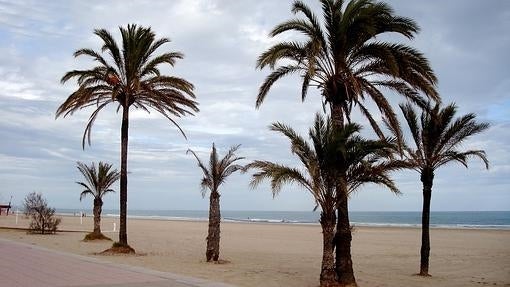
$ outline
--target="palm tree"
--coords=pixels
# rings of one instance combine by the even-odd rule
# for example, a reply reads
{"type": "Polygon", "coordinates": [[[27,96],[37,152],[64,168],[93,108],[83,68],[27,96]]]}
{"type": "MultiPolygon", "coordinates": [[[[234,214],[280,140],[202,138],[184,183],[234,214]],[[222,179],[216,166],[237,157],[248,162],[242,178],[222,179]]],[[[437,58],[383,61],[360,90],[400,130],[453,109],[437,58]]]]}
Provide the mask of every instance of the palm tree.
{"type": "Polygon", "coordinates": [[[102,239],[106,238],[101,232],[101,217],[103,201],[103,196],[111,192],[116,192],[110,187],[120,178],[120,174],[117,169],[112,169],[112,164],[99,162],[98,167],[93,163],[89,166],[81,162],[77,162],[77,167],[80,172],[85,178],[85,182],[78,182],[76,183],[85,188],[80,195],[80,201],[88,195],[92,196],[94,198],[93,202],[94,228],[92,233],[87,235],[84,239],[102,239]]]}
{"type": "MultiPolygon", "coordinates": [[[[270,36],[274,37],[286,32],[292,31],[304,35],[305,41],[284,41],[274,45],[260,55],[256,66],[261,69],[268,67],[272,70],[260,87],[256,103],[256,108],[261,105],[274,83],[288,75],[299,73],[302,80],[301,97],[304,101],[310,86],[320,89],[325,104],[329,104],[333,125],[339,129],[347,119],[349,123],[353,106],[357,106],[362,114],[366,117],[379,137],[383,138],[383,134],[377,123],[366,106],[365,101],[370,99],[389,122],[396,129],[399,125],[397,118],[383,91],[388,90],[396,93],[421,106],[426,106],[426,97],[438,101],[439,97],[435,89],[437,79],[426,58],[417,50],[409,46],[376,39],[376,37],[391,33],[399,34],[411,40],[420,29],[413,19],[396,16],[392,8],[384,3],[371,0],[351,0],[344,6],[344,0],[321,0],[323,18],[320,20],[306,4],[299,0],[293,2],[292,13],[302,14],[305,18],[297,18],[286,21],[278,25],[271,31],[270,36]]],[[[348,214],[347,195],[337,191],[339,201],[337,235],[337,260],[337,271],[344,284],[353,284],[354,280],[350,252],[351,239],[348,214]]],[[[346,190],[345,178],[338,182],[337,190],[346,190]]]]}
{"type": "Polygon", "coordinates": [[[82,146],[85,147],[86,138],[90,142],[91,129],[100,111],[111,103],[118,102],[117,111],[122,109],[121,139],[120,210],[119,242],[115,245],[129,252],[135,252],[127,243],[127,164],[129,113],[131,107],[138,108],[148,112],[152,108],[174,123],[184,136],[184,133],[172,117],[179,117],[189,115],[199,111],[193,90],[193,85],[184,79],[178,77],[161,75],[160,66],[167,64],[173,67],[177,59],[181,59],[185,56],[179,52],[168,52],[156,55],[156,51],[164,44],[171,41],[167,38],[157,39],[155,34],[151,29],[131,24],[125,28],[119,27],[122,38],[122,50],[108,30],[97,29],[93,32],[104,41],[100,51],[95,51],[91,49],[81,49],[74,52],[75,57],[88,56],[99,64],[91,69],[68,71],[60,81],[64,83],[71,79],[76,79],[79,86],[57,110],[55,117],[71,115],[78,110],[92,106],[96,107],[89,119],[83,135],[82,146]]]}
{"type": "Polygon", "coordinates": [[[457,111],[455,104],[451,104],[443,108],[438,105],[422,112],[419,121],[416,112],[410,104],[400,105],[416,148],[409,147],[406,143],[402,144],[403,156],[409,167],[420,173],[420,178],[423,185],[422,237],[420,275],[429,277],[429,266],[430,244],[429,225],[431,196],[435,170],[451,162],[457,162],[468,168],[467,158],[476,157],[482,159],[487,169],[489,164],[484,150],[476,150],[460,151],[461,146],[467,139],[488,129],[489,123],[476,123],[474,114],[470,113],[459,118],[454,118],[457,111]]]}
{"type": "Polygon", "coordinates": [[[383,136],[382,132],[366,107],[365,100],[371,99],[392,125],[398,126],[398,121],[394,112],[381,90],[389,89],[424,107],[426,102],[419,92],[423,92],[429,98],[440,100],[435,88],[437,80],[427,60],[421,53],[410,46],[377,40],[375,37],[390,33],[396,33],[412,39],[419,30],[418,25],[412,19],[394,15],[393,9],[385,3],[368,0],[350,0],[343,10],[344,0],[321,0],[324,29],[318,18],[306,4],[298,0],[293,2],[292,13],[302,14],[305,18],[297,18],[286,21],[278,25],[271,31],[270,36],[275,37],[286,32],[292,31],[305,35],[305,42],[286,41],[275,44],[258,57],[257,68],[269,67],[273,71],[265,80],[260,87],[256,103],[257,108],[261,105],[274,83],[284,76],[298,73],[302,79],[302,101],[306,98],[309,87],[316,87],[320,90],[325,102],[329,104],[334,125],[338,126],[343,124],[345,119],[349,121],[353,105],[358,107],[361,112],[370,122],[378,135],[383,136]]]}
{"type": "Polygon", "coordinates": [[[208,231],[206,253],[206,258],[207,262],[213,261],[217,262],[219,258],[220,236],[220,223],[221,219],[220,208],[220,199],[219,186],[225,182],[226,178],[235,172],[242,169],[243,166],[234,163],[245,158],[243,157],[239,157],[235,154],[241,145],[231,147],[225,156],[220,161],[214,144],[213,142],[209,163],[209,167],[206,167],[192,149],[187,150],[195,157],[204,175],[201,182],[202,194],[204,198],[208,189],[210,192],[209,223],[208,231]]]}
{"type": "Polygon", "coordinates": [[[349,124],[340,130],[334,129],[330,119],[326,120],[317,113],[314,126],[310,129],[309,136],[312,141],[310,144],[290,127],[280,123],[273,124],[270,128],[284,135],[290,140],[292,153],[296,155],[302,164],[302,168],[295,168],[267,161],[255,161],[247,165],[245,169],[254,169],[258,171],[252,177],[251,186],[254,188],[266,179],[271,180],[271,187],[274,197],[278,194],[285,183],[296,183],[311,193],[315,200],[316,206],[321,208],[320,222],[323,233],[323,254],[320,278],[320,286],[340,286],[338,276],[335,270],[334,243],[337,203],[336,182],[339,178],[338,173],[345,173],[347,180],[347,193],[351,194],[360,188],[364,183],[373,183],[386,186],[395,193],[400,193],[389,176],[389,172],[401,168],[385,157],[391,155],[391,145],[387,142],[366,140],[358,136],[361,127],[356,124],[349,124]],[[338,166],[345,166],[347,170],[339,170],[338,166]],[[339,165],[338,161],[345,162],[339,165]]]}

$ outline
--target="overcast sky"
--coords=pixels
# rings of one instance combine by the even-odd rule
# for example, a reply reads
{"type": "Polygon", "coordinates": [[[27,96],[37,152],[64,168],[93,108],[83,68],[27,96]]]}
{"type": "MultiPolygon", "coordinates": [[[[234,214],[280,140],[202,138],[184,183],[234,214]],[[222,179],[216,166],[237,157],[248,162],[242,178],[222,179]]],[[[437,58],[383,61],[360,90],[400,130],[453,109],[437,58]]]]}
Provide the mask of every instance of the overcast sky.
{"type": "MultiPolygon", "coordinates": [[[[93,65],[88,59],[74,59],[71,53],[80,48],[99,48],[100,42],[93,33],[93,28],[106,28],[118,38],[118,26],[134,23],[152,27],[159,37],[169,37],[172,41],[160,50],[181,51],[186,55],[173,69],[164,69],[165,73],[184,77],[195,85],[201,111],[195,116],[177,120],[189,137],[187,142],[170,123],[155,113],[132,112],[130,127],[128,209],[208,209],[208,200],[202,199],[199,186],[201,174],[193,158],[185,153],[190,147],[206,160],[212,143],[216,143],[222,155],[230,145],[242,144],[239,154],[250,160],[263,159],[294,165],[288,142],[278,134],[268,131],[267,126],[276,121],[285,122],[304,134],[312,123],[314,114],[322,109],[318,91],[312,89],[306,101],[301,103],[299,77],[291,77],[276,84],[259,110],[254,107],[258,87],[269,70],[255,70],[256,57],[275,41],[267,36],[273,26],[291,17],[291,1],[237,1],[54,1],[0,0],[0,201],[8,201],[11,195],[15,204],[19,204],[28,192],[42,192],[52,206],[59,208],[90,208],[91,200],[79,201],[80,187],[74,182],[82,179],[76,168],[76,162],[108,161],[120,168],[120,114],[116,114],[114,105],[101,113],[93,129],[91,146],[81,150],[81,136],[91,109],[79,112],[68,118],[54,119],[56,109],[76,87],[73,82],[62,86],[59,81],[66,71],[93,65]]],[[[398,0],[389,2],[399,15],[411,17],[419,23],[422,32],[412,42],[396,37],[390,38],[412,45],[426,54],[439,78],[439,90],[445,103],[455,101],[459,106],[459,115],[475,111],[479,120],[491,122],[491,129],[467,143],[463,147],[486,149],[491,165],[487,171],[479,160],[471,160],[469,170],[456,164],[437,170],[432,199],[432,210],[510,210],[510,1],[441,1],[398,0]]],[[[232,176],[221,188],[223,210],[313,210],[312,197],[297,187],[288,187],[274,200],[266,184],[253,191],[248,186],[249,174],[232,176]]],[[[369,184],[351,199],[351,211],[412,211],[421,209],[421,183],[416,172],[402,172],[393,175],[404,195],[398,196],[369,184]]],[[[105,208],[118,209],[118,193],[105,197],[105,208]]],[[[394,94],[387,94],[395,106],[402,100],[394,94]]],[[[354,120],[367,124],[358,114],[354,120]]],[[[308,1],[313,7],[318,8],[317,1],[308,1]]],[[[373,137],[367,127],[363,135],[373,137]]]]}

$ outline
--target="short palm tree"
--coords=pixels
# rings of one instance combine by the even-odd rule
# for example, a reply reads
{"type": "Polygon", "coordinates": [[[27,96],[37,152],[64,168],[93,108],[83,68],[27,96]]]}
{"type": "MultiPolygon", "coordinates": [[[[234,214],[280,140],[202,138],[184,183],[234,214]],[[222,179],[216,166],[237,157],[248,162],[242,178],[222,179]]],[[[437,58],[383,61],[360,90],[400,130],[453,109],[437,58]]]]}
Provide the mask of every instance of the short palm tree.
{"type": "Polygon", "coordinates": [[[193,85],[184,79],[178,77],[162,75],[159,68],[166,63],[173,67],[177,59],[183,59],[183,54],[179,52],[156,53],[161,46],[171,41],[167,38],[157,39],[155,34],[151,29],[131,24],[126,27],[119,27],[123,42],[121,48],[110,33],[103,29],[97,29],[93,32],[103,41],[103,45],[98,52],[91,49],[80,49],[75,52],[74,57],[87,56],[99,64],[92,68],[84,70],[74,70],[66,73],[61,80],[63,84],[72,79],[76,79],[78,87],[57,110],[56,117],[71,115],[77,111],[91,106],[95,108],[89,119],[83,135],[82,144],[83,148],[87,139],[89,144],[92,127],[100,111],[111,103],[118,103],[117,110],[122,110],[121,139],[120,210],[120,222],[118,247],[120,251],[135,252],[128,244],[127,235],[127,171],[129,114],[130,108],[138,108],[148,112],[152,109],[160,113],[173,123],[184,134],[173,118],[189,115],[199,111],[193,90],[193,85]]]}
{"type": "Polygon", "coordinates": [[[406,143],[402,144],[403,155],[409,167],[420,173],[420,178],[423,185],[422,237],[420,275],[429,276],[430,237],[429,232],[430,204],[435,170],[449,163],[456,162],[468,167],[467,159],[471,157],[477,157],[481,159],[487,168],[489,163],[483,150],[472,150],[464,151],[458,150],[464,142],[471,137],[484,131],[490,126],[486,123],[479,123],[475,121],[476,115],[471,113],[455,119],[457,108],[453,103],[443,108],[438,105],[422,112],[419,121],[415,111],[410,104],[400,105],[413,139],[415,147],[409,147],[406,143]]]}
{"type": "Polygon", "coordinates": [[[355,124],[349,124],[340,130],[333,130],[332,122],[317,114],[314,125],[309,132],[309,136],[312,141],[310,144],[290,127],[280,123],[273,124],[270,128],[284,135],[290,140],[292,153],[296,155],[302,164],[302,168],[295,168],[267,161],[254,161],[246,166],[246,170],[251,169],[257,170],[252,179],[251,186],[255,187],[266,179],[270,180],[273,196],[277,195],[284,184],[295,183],[301,186],[311,193],[316,203],[321,209],[320,221],[323,233],[323,255],[320,278],[320,286],[340,286],[338,276],[335,270],[334,243],[337,203],[336,182],[339,178],[339,173],[345,173],[347,180],[347,193],[351,194],[357,190],[365,183],[373,183],[386,186],[395,193],[399,192],[389,175],[390,171],[401,168],[386,157],[392,154],[390,143],[380,141],[372,141],[363,139],[356,134],[360,131],[360,126],[355,124]],[[339,170],[337,161],[345,161],[346,170],[339,170]]]}
{"type": "MultiPolygon", "coordinates": [[[[421,106],[426,106],[427,99],[440,100],[435,88],[437,79],[428,61],[422,53],[409,46],[376,39],[392,32],[412,39],[419,30],[418,25],[411,19],[395,15],[393,9],[385,3],[372,0],[351,0],[344,5],[344,0],[320,0],[323,16],[320,20],[304,2],[298,0],[293,2],[292,13],[305,16],[286,21],[278,25],[271,31],[270,36],[274,37],[291,30],[304,36],[304,41],[284,41],[274,45],[260,55],[256,66],[261,69],[268,67],[272,70],[260,87],[256,103],[257,108],[262,104],[271,88],[279,79],[292,74],[299,74],[302,80],[301,99],[306,98],[309,87],[315,87],[320,90],[325,104],[329,104],[333,125],[338,128],[350,121],[351,109],[357,105],[362,115],[366,117],[379,137],[385,137],[366,105],[366,101],[371,100],[397,131],[399,126],[397,118],[383,91],[388,90],[396,93],[421,106]]],[[[347,195],[338,192],[339,208],[336,249],[338,257],[345,257],[344,261],[337,261],[337,271],[346,285],[353,284],[354,278],[350,261],[350,236],[342,233],[345,228],[340,227],[349,225],[348,218],[347,195]]],[[[346,187],[338,186],[338,190],[346,190],[346,187]]],[[[339,184],[346,183],[345,178],[339,184]]]]}
{"type": "Polygon", "coordinates": [[[204,175],[201,182],[202,194],[204,198],[208,189],[210,192],[209,223],[207,240],[206,255],[207,262],[213,261],[217,262],[219,258],[220,240],[220,223],[221,219],[220,206],[220,195],[219,188],[221,184],[225,182],[226,178],[235,172],[244,168],[235,162],[244,159],[244,157],[239,157],[235,154],[241,145],[233,146],[221,160],[219,159],[215,145],[213,143],[209,161],[209,166],[204,165],[200,159],[194,151],[190,149],[188,150],[196,159],[204,175]]]}
{"type": "Polygon", "coordinates": [[[93,203],[94,228],[92,233],[87,235],[84,239],[102,239],[106,238],[101,232],[101,217],[103,202],[103,196],[108,193],[115,192],[111,187],[119,178],[120,174],[116,169],[112,169],[112,164],[101,162],[99,162],[97,169],[95,163],[93,163],[89,166],[81,162],[77,162],[77,167],[80,172],[85,178],[85,182],[76,182],[85,189],[80,193],[80,201],[88,195],[93,196],[93,203]]]}

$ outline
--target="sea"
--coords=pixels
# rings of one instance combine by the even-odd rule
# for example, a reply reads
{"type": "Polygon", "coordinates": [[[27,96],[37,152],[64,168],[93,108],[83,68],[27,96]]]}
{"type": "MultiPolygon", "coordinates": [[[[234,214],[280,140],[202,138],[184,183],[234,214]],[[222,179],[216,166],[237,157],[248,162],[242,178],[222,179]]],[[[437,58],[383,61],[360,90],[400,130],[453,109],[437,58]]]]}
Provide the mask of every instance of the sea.
{"type": "MultiPolygon", "coordinates": [[[[510,230],[510,211],[440,211],[435,212],[431,212],[430,221],[431,228],[477,229],[503,229],[510,230]]],[[[221,210],[222,222],[264,223],[269,224],[319,224],[320,211],[239,211],[221,210]]],[[[350,211],[350,220],[352,225],[357,226],[392,227],[407,227],[409,228],[421,226],[421,212],[409,211],[411,212],[390,212],[388,211],[378,212],[350,211]]],[[[160,220],[199,221],[208,221],[208,211],[204,210],[128,210],[128,218],[160,220]]],[[[92,216],[92,210],[64,209],[57,209],[56,212],[62,215],[77,215],[83,212],[88,216],[92,216]]],[[[119,217],[119,211],[105,209],[102,213],[103,216],[110,217],[119,217]]]]}

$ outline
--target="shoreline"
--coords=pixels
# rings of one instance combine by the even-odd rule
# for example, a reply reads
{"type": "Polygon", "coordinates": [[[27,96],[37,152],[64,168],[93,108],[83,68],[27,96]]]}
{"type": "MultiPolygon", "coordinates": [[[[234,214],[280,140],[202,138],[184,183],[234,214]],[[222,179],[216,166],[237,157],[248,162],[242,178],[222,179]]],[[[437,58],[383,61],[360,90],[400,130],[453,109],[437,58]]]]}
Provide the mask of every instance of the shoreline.
{"type": "MultiPolygon", "coordinates": [[[[300,222],[270,219],[242,219],[222,218],[221,223],[255,224],[284,225],[307,225],[320,226],[320,222],[300,222]]],[[[465,230],[510,230],[510,225],[480,225],[458,224],[430,224],[430,229],[442,229],[465,230]]],[[[143,215],[127,215],[128,219],[133,220],[148,220],[194,222],[207,222],[209,218],[198,218],[173,216],[143,215]]],[[[368,223],[351,221],[351,225],[354,227],[385,228],[406,228],[421,229],[421,224],[407,223],[368,223]]],[[[75,217],[79,218],[79,215],[74,215],[70,213],[56,213],[57,216],[66,217],[75,217]]],[[[111,218],[118,219],[120,215],[116,214],[107,214],[102,216],[102,218],[111,218]]],[[[92,214],[85,216],[88,217],[92,217],[92,214]]]]}
{"type": "MultiPolygon", "coordinates": [[[[68,228],[59,227],[57,232],[90,232],[92,225],[93,216],[87,216],[83,218],[83,224],[78,224],[80,217],[77,215],[56,213],[56,216],[63,219],[63,224],[60,224],[68,228]],[[65,224],[69,221],[76,221],[72,224],[65,224]]],[[[221,225],[257,226],[272,226],[305,227],[320,228],[320,223],[271,222],[251,221],[231,221],[222,219],[221,225]]],[[[128,216],[128,222],[144,223],[148,225],[152,222],[187,223],[194,223],[201,224],[208,223],[208,219],[188,219],[162,218],[139,216],[128,216]]],[[[421,225],[401,224],[359,224],[351,221],[351,224],[354,229],[365,229],[369,230],[374,229],[401,230],[417,230],[421,231],[421,225]]],[[[0,216],[0,229],[24,230],[28,230],[28,219],[24,218],[20,213],[19,218],[20,224],[14,224],[15,216],[11,214],[8,216],[0,216]]],[[[429,229],[438,230],[465,231],[484,231],[507,232],[510,234],[510,228],[485,227],[483,228],[458,226],[460,227],[444,226],[435,226],[431,224],[429,229]]],[[[118,223],[119,216],[106,216],[101,217],[101,222],[103,233],[118,233],[119,221],[118,223]],[[113,228],[107,228],[114,223],[116,224],[116,231],[113,231],[113,228]],[[109,225],[105,229],[105,225],[109,225]]]]}

